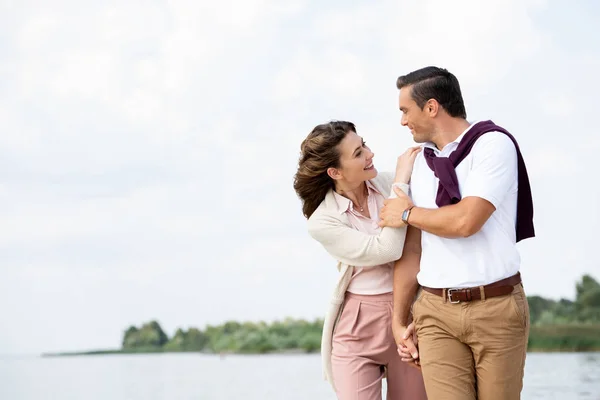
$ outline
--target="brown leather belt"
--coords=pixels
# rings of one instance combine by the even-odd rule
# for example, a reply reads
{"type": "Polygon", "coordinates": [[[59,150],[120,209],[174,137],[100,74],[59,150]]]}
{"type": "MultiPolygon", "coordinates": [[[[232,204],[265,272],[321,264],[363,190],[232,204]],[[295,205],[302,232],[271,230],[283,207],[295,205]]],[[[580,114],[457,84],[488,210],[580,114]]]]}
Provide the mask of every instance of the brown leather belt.
{"type": "Polygon", "coordinates": [[[468,302],[474,300],[478,300],[511,294],[514,288],[513,287],[521,282],[521,277],[519,272],[512,276],[490,284],[478,287],[464,288],[447,288],[441,289],[437,288],[421,287],[426,291],[444,298],[447,298],[450,303],[468,302]]]}

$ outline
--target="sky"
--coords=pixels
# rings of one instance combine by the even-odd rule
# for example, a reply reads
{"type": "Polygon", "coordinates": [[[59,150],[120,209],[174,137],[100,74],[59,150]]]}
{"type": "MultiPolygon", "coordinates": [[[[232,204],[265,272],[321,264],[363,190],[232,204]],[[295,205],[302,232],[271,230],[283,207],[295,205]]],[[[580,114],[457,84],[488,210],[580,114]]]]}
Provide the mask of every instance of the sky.
{"type": "Polygon", "coordinates": [[[595,157],[600,149],[600,137],[595,124],[600,64],[599,6],[591,1],[572,2],[544,0],[327,2],[303,0],[147,1],[5,1],[0,1],[0,313],[0,354],[26,354],[119,347],[125,328],[156,319],[170,336],[179,327],[203,327],[229,320],[250,321],[324,317],[337,276],[336,263],[309,235],[293,185],[301,141],[315,125],[334,119],[353,121],[375,154],[375,165],[380,171],[393,170],[397,156],[414,143],[407,128],[401,127],[395,83],[398,76],[430,64],[450,69],[460,80],[469,120],[491,119],[516,136],[529,170],[534,197],[537,237],[519,243],[526,294],[574,299],[576,281],[586,272],[600,279],[600,265],[596,257],[600,194],[595,157]]]}

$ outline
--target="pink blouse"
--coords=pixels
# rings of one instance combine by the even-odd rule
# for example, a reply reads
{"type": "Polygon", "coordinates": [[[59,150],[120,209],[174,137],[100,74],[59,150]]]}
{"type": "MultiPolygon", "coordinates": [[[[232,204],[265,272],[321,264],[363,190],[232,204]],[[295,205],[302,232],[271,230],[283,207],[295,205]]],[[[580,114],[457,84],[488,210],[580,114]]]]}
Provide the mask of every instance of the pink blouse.
{"type": "MultiPolygon", "coordinates": [[[[356,229],[362,232],[373,235],[378,235],[381,229],[378,225],[379,217],[379,210],[383,207],[385,198],[368,180],[366,183],[368,191],[368,206],[370,218],[361,215],[359,211],[354,209],[353,203],[349,199],[334,192],[334,194],[340,214],[346,213],[350,224],[356,229]]],[[[394,262],[371,267],[354,267],[354,271],[347,291],[357,294],[372,295],[392,292],[393,286],[393,268],[394,262]]],[[[400,243],[397,245],[401,246],[404,244],[400,243]]]]}

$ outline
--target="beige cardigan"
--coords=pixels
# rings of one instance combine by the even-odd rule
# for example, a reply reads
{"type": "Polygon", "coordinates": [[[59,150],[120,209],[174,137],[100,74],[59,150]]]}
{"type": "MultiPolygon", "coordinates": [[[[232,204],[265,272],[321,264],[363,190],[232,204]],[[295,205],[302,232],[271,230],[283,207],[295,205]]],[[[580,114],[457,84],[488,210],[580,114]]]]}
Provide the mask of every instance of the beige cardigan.
{"type": "MultiPolygon", "coordinates": [[[[394,261],[400,258],[402,254],[406,232],[406,228],[383,228],[379,235],[372,235],[361,232],[353,228],[349,222],[347,216],[339,213],[333,191],[330,190],[315,212],[311,216],[308,221],[308,230],[311,236],[322,244],[328,253],[338,260],[339,279],[334,291],[324,322],[321,347],[322,362],[325,377],[335,389],[332,374],[331,354],[332,348],[332,339],[335,326],[341,313],[346,290],[350,282],[354,266],[359,267],[372,267],[394,261]]],[[[392,191],[393,175],[388,173],[380,173],[371,182],[381,194],[390,193],[392,198],[396,194],[392,191]]],[[[404,191],[408,194],[408,184],[394,184],[404,191]]]]}

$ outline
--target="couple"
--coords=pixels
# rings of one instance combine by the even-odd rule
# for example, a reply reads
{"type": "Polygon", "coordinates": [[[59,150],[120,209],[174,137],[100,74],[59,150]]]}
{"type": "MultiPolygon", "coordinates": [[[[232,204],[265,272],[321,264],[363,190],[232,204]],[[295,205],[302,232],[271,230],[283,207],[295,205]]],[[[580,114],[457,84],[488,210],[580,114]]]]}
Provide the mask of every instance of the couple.
{"type": "Polygon", "coordinates": [[[520,399],[529,329],[529,311],[519,272],[520,257],[515,245],[518,241],[534,236],[532,199],[526,168],[516,141],[507,131],[490,121],[468,123],[458,79],[443,68],[427,67],[397,78],[402,126],[408,126],[419,147],[411,148],[398,158],[395,174],[378,173],[373,164],[373,154],[351,122],[335,121],[315,127],[303,142],[294,187],[301,200],[309,232],[338,262],[340,276],[323,328],[322,352],[326,377],[333,386],[339,399],[381,400],[381,380],[387,378],[387,400],[412,399],[520,399]]]}

